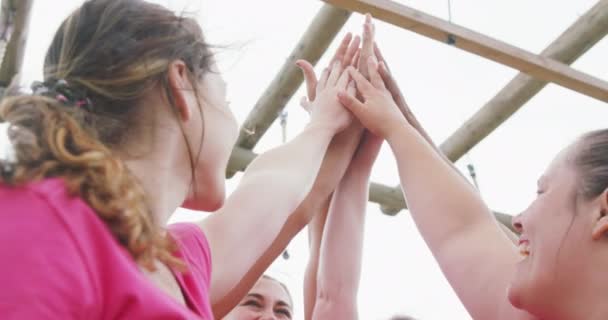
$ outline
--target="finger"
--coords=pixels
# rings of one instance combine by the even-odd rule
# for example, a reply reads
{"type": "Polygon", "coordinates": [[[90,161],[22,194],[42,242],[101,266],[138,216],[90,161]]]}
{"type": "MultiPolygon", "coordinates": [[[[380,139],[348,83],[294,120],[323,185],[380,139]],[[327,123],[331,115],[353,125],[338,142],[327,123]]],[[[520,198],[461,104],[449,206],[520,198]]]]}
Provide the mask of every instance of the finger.
{"type": "Polygon", "coordinates": [[[327,68],[325,68],[322,73],[317,85],[316,91],[318,94],[318,92],[326,87],[328,78],[329,76],[329,69],[327,68]]]}
{"type": "Polygon", "coordinates": [[[352,95],[348,95],[346,91],[342,91],[338,93],[338,98],[341,104],[346,108],[358,118],[364,114],[365,110],[365,105],[358,100],[353,96],[352,95]]]}
{"type": "Polygon", "coordinates": [[[329,76],[327,82],[326,86],[335,86],[342,73],[342,67],[341,62],[337,61],[333,63],[333,65],[329,76]]]}
{"type": "Polygon", "coordinates": [[[349,69],[353,67],[348,67],[347,70],[344,70],[341,75],[336,85],[337,88],[341,90],[347,89],[346,88],[349,82],[350,77],[348,72],[348,68],[349,69]]]}
{"type": "Polygon", "coordinates": [[[317,80],[314,68],[308,61],[304,60],[297,60],[296,64],[302,71],[306,83],[308,99],[311,101],[315,100],[316,92],[317,80]]]}
{"type": "Polygon", "coordinates": [[[348,32],[345,36],[339,46],[335,54],[330,63],[330,65],[337,61],[343,62],[341,61],[343,61],[348,49],[352,39],[352,33],[348,32]]]}
{"type": "Polygon", "coordinates": [[[363,38],[362,49],[366,55],[367,54],[372,55],[374,52],[374,40],[375,35],[374,34],[374,25],[370,22],[366,22],[363,27],[363,38]]]}
{"type": "Polygon", "coordinates": [[[387,72],[388,71],[390,74],[390,70],[388,67],[387,63],[378,46],[377,43],[374,43],[374,53],[378,61],[384,63],[387,72]]]}
{"type": "Polygon", "coordinates": [[[306,98],[308,97],[303,96],[300,101],[300,105],[306,112],[310,114],[310,108],[311,102],[306,98]]]}
{"type": "Polygon", "coordinates": [[[378,73],[382,79],[383,83],[384,83],[386,88],[392,93],[395,90],[393,89],[398,87],[394,79],[383,61],[382,60],[379,64],[378,69],[378,73]]]}
{"type": "Polygon", "coordinates": [[[351,66],[355,66],[355,67],[359,65],[360,53],[362,51],[358,50],[357,51],[353,57],[350,64],[351,66]]]}
{"type": "Polygon", "coordinates": [[[356,87],[355,82],[351,80],[348,84],[346,90],[347,94],[354,96],[355,96],[356,92],[356,87]]]}
{"type": "Polygon", "coordinates": [[[408,117],[408,108],[406,103],[396,82],[388,70],[384,62],[380,62],[379,69],[378,67],[378,72],[382,79],[387,89],[391,94],[396,104],[404,116],[408,117]]]}
{"type": "Polygon", "coordinates": [[[364,96],[366,96],[374,90],[375,90],[374,86],[358,71],[353,68],[352,68],[348,70],[349,74],[354,81],[359,92],[364,96]]]}
{"type": "Polygon", "coordinates": [[[386,88],[383,80],[378,72],[378,65],[377,61],[375,57],[372,56],[368,58],[368,68],[370,79],[371,84],[376,88],[380,89],[384,89],[386,88]]]}
{"type": "Polygon", "coordinates": [[[358,53],[360,44],[361,43],[361,39],[359,36],[355,36],[355,37],[351,43],[342,61],[342,66],[344,67],[348,66],[353,59],[354,56],[358,53]]]}

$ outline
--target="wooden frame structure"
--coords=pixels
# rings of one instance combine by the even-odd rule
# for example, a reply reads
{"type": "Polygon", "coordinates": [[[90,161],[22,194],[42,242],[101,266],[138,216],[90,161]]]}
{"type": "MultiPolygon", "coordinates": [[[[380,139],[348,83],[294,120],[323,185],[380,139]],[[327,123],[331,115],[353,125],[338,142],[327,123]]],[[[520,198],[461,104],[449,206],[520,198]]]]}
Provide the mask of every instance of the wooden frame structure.
{"type": "MultiPolygon", "coordinates": [[[[297,59],[304,59],[316,64],[353,12],[370,13],[376,18],[521,71],[502,89],[447,139],[440,147],[451,161],[456,161],[499,126],[542,89],[549,81],[591,97],[608,102],[608,82],[570,68],[571,64],[603,38],[608,32],[608,0],[601,0],[583,15],[552,43],[538,55],[389,0],[323,0],[325,3],[275,78],[256,104],[242,127],[228,167],[228,176],[244,169],[257,156],[252,150],[286,105],[303,82],[302,72],[293,65],[297,59]]],[[[20,71],[23,60],[27,32],[33,0],[1,0],[0,23],[0,53],[2,57],[0,68],[0,99],[6,88],[20,71]]],[[[391,187],[376,183],[370,183],[370,201],[380,204],[383,212],[394,215],[407,207],[400,187],[391,187]]],[[[494,213],[498,221],[511,228],[510,215],[494,213]]]]}
{"type": "Polygon", "coordinates": [[[19,74],[23,62],[30,17],[33,0],[2,0],[1,4],[0,19],[0,48],[2,64],[0,64],[0,98],[3,96],[6,89],[13,81],[15,76],[19,74]]]}
{"type": "MultiPolygon", "coordinates": [[[[295,68],[292,63],[299,48],[306,47],[308,42],[315,36],[309,33],[318,28],[320,21],[339,18],[339,26],[345,23],[344,17],[348,17],[344,10],[365,13],[369,12],[377,19],[384,21],[516,69],[521,72],[448,138],[440,147],[451,161],[456,161],[498,127],[550,82],[557,84],[594,98],[608,102],[608,82],[583,73],[568,67],[604,37],[608,32],[608,0],[601,0],[573,24],[544,50],[537,55],[516,47],[389,0],[322,0],[326,3],[317,15],[304,37],[307,42],[299,44],[286,64],[266,92],[282,92],[278,79],[285,83],[303,83],[300,73],[285,72],[285,68],[295,68]]],[[[229,166],[230,173],[242,170],[257,156],[252,150],[263,134],[277,117],[295,90],[290,90],[290,96],[284,96],[278,101],[267,101],[267,93],[261,98],[243,126],[239,140],[233,152],[229,166]],[[272,107],[258,107],[269,103],[272,107]]],[[[370,186],[370,201],[380,204],[384,213],[392,215],[407,207],[400,187],[392,187],[372,182],[370,186]]],[[[510,215],[495,212],[496,219],[511,229],[510,215]]],[[[318,34],[326,41],[328,32],[333,38],[339,30],[333,28],[318,34]]]]}

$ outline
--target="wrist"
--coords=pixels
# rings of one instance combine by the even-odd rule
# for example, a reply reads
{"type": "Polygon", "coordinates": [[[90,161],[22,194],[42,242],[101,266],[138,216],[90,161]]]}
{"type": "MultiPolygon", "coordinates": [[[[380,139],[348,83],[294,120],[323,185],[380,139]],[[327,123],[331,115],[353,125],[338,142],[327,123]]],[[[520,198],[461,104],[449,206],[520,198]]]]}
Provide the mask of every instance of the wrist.
{"type": "Polygon", "coordinates": [[[410,136],[417,134],[416,130],[408,124],[399,125],[390,131],[386,138],[387,143],[389,144],[390,148],[394,150],[397,144],[405,139],[410,136]]]}
{"type": "Polygon", "coordinates": [[[310,131],[319,133],[319,134],[328,136],[330,140],[339,132],[339,128],[336,123],[328,120],[320,119],[315,119],[313,118],[306,126],[304,130],[306,131],[310,130],[310,131]]]}

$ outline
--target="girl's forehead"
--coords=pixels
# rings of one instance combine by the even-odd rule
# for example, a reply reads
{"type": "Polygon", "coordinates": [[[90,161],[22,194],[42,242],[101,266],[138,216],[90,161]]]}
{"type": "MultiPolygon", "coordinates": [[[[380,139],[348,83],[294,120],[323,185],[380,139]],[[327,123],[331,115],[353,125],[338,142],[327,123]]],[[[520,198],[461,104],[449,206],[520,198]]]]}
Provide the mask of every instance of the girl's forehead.
{"type": "Polygon", "coordinates": [[[278,281],[271,279],[265,278],[261,278],[252,289],[250,293],[258,295],[271,302],[275,303],[280,301],[283,302],[291,307],[292,303],[290,298],[285,289],[278,281]]]}

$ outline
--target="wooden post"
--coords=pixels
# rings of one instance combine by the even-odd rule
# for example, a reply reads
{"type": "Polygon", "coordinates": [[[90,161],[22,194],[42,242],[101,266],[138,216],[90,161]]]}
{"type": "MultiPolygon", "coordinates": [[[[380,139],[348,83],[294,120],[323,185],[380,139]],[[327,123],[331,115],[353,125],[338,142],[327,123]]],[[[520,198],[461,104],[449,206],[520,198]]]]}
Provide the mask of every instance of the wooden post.
{"type": "Polygon", "coordinates": [[[303,82],[303,77],[300,69],[295,66],[295,61],[299,59],[305,59],[312,63],[316,64],[350,16],[350,12],[326,4],[320,10],[305,33],[280,70],[275,78],[256,104],[241,128],[237,145],[250,150],[254,147],[277,117],[303,82]]]}
{"type": "Polygon", "coordinates": [[[31,11],[33,0],[2,0],[2,10],[0,16],[0,43],[5,42],[4,53],[0,67],[0,90],[1,88],[0,99],[6,88],[20,71],[23,61],[31,11]]]}
{"type": "Polygon", "coordinates": [[[376,18],[419,34],[456,47],[524,72],[542,80],[552,82],[602,101],[608,102],[608,82],[573,69],[562,63],[545,56],[540,56],[476,32],[424,13],[398,3],[388,0],[323,0],[326,2],[348,10],[364,13],[370,13],[376,18]]]}
{"type": "MultiPolygon", "coordinates": [[[[524,73],[520,73],[511,80],[497,95],[488,102],[440,146],[441,151],[454,163],[486,137],[546,86],[547,82],[536,79],[524,73]]],[[[543,51],[541,55],[569,65],[575,61],[604,37],[608,32],[608,0],[601,0],[583,15],[543,51]]],[[[387,206],[382,207],[384,214],[394,214],[399,207],[387,206]]],[[[496,215],[504,223],[508,221],[510,226],[510,219],[496,215]]],[[[397,186],[393,192],[401,192],[401,187],[397,186]]]]}
{"type": "MultiPolygon", "coordinates": [[[[455,161],[459,159],[499,126],[546,86],[547,82],[535,79],[523,73],[519,73],[500,91],[448,138],[440,147],[443,152],[450,160],[455,161]]],[[[602,0],[584,14],[542,52],[541,56],[547,57],[570,65],[608,34],[608,1],[602,0]]]]}

